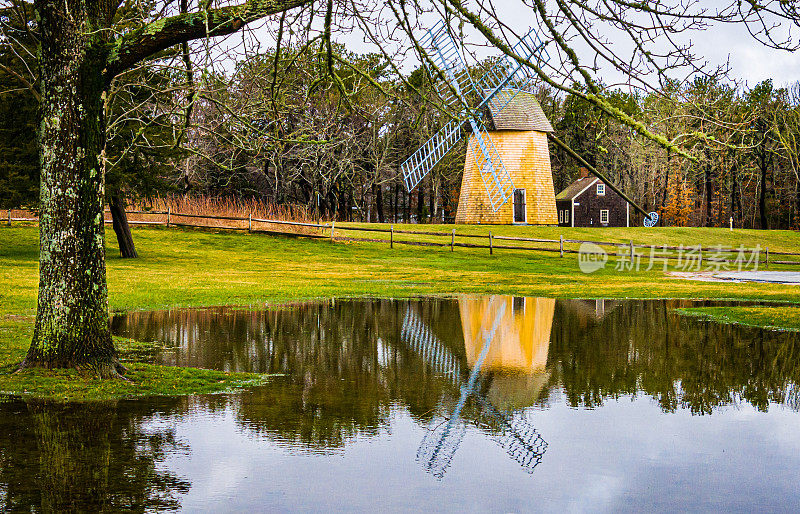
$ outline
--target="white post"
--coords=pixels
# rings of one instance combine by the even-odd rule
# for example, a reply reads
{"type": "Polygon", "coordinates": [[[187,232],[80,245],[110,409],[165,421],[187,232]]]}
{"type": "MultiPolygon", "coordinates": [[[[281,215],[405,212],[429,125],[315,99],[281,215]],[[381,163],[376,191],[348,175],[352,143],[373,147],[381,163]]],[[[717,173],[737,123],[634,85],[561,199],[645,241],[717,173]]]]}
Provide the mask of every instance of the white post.
{"type": "Polygon", "coordinates": [[[493,235],[491,231],[489,233],[489,245],[490,255],[494,254],[493,253],[493,235]]]}
{"type": "Polygon", "coordinates": [[[733,217],[731,216],[729,220],[730,226],[730,231],[734,230],[733,229],[733,217]]]}
{"type": "Polygon", "coordinates": [[[390,228],[390,248],[393,248],[393,238],[394,230],[393,223],[390,228]]]}
{"type": "Polygon", "coordinates": [[[564,258],[564,249],[563,245],[564,241],[563,235],[560,235],[560,257],[564,258]]]}
{"type": "Polygon", "coordinates": [[[455,229],[452,229],[451,238],[451,252],[455,251],[454,250],[454,243],[455,233],[455,229]]]}
{"type": "Polygon", "coordinates": [[[8,219],[7,223],[10,228],[11,224],[11,208],[9,208],[8,211],[8,219]]]}
{"type": "Polygon", "coordinates": [[[331,223],[331,227],[330,240],[333,241],[334,239],[335,221],[332,221],[331,223]]]}
{"type": "Polygon", "coordinates": [[[171,222],[171,206],[169,206],[168,209],[167,227],[169,227],[171,222]]]}
{"type": "Polygon", "coordinates": [[[248,224],[248,232],[252,232],[252,213],[249,213],[248,224]]]}

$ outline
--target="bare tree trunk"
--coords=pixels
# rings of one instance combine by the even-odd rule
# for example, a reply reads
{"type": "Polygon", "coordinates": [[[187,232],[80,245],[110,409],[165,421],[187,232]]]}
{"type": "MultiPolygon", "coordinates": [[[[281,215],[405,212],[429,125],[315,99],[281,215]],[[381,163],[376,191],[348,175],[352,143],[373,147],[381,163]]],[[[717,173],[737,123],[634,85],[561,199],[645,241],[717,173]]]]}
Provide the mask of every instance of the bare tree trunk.
{"type": "Polygon", "coordinates": [[[713,181],[711,167],[712,167],[711,163],[706,163],[705,176],[705,195],[706,213],[704,226],[709,227],[713,227],[713,181]]]}
{"type": "Polygon", "coordinates": [[[424,189],[420,183],[417,190],[418,191],[417,196],[417,223],[424,223],[423,216],[423,211],[425,206],[425,202],[424,189]]]}
{"type": "Polygon", "coordinates": [[[664,184],[662,193],[661,208],[662,212],[666,207],[668,197],[669,183],[670,170],[671,160],[671,152],[667,149],[665,173],[664,184]]]}
{"type": "Polygon", "coordinates": [[[760,160],[760,171],[759,198],[759,202],[760,228],[765,230],[769,228],[768,224],[768,220],[766,212],[766,196],[767,192],[766,188],[767,170],[767,158],[762,154],[760,160]]]}
{"type": "Polygon", "coordinates": [[[399,197],[399,186],[396,184],[394,184],[393,189],[394,190],[392,206],[392,216],[393,224],[397,222],[398,205],[399,197]]]}
{"type": "Polygon", "coordinates": [[[731,203],[730,207],[731,211],[731,217],[734,221],[734,223],[738,228],[739,224],[739,221],[737,217],[736,203],[738,184],[736,163],[734,162],[731,172],[731,203]]]}
{"type": "Polygon", "coordinates": [[[106,18],[97,0],[36,0],[35,7],[40,24],[40,46],[39,53],[41,100],[39,135],[41,173],[40,254],[40,272],[37,314],[32,343],[22,366],[67,367],[91,368],[104,377],[118,376],[119,365],[110,332],[105,260],[104,208],[104,173],[98,158],[103,150],[105,133],[102,96],[105,86],[103,75],[108,50],[105,31],[98,29],[106,25],[106,18]]]}
{"type": "Polygon", "coordinates": [[[110,208],[112,220],[112,226],[117,238],[121,257],[124,258],[137,258],[138,256],[128,222],[127,216],[125,210],[125,202],[121,194],[114,194],[110,200],[110,208]]]}
{"type": "Polygon", "coordinates": [[[795,193],[795,214],[794,218],[791,222],[790,229],[796,229],[800,220],[800,188],[796,183],[795,188],[796,188],[795,193]]]}
{"type": "Polygon", "coordinates": [[[382,185],[376,184],[375,198],[376,208],[379,223],[385,223],[385,215],[383,201],[383,190],[382,185]]]}
{"type": "Polygon", "coordinates": [[[437,190],[432,174],[430,180],[429,203],[429,218],[432,222],[435,221],[436,214],[437,208],[437,190]]]}

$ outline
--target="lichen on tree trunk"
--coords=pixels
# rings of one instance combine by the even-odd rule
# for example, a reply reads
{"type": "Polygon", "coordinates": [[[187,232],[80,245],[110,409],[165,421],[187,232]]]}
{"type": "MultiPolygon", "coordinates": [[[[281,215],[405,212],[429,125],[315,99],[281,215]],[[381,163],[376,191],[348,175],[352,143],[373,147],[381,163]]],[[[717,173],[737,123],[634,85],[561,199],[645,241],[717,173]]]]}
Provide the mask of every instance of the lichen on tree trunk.
{"type": "Polygon", "coordinates": [[[103,218],[104,176],[99,159],[105,138],[102,105],[105,83],[103,78],[107,49],[103,39],[101,8],[99,0],[36,0],[35,5],[40,22],[41,116],[38,135],[41,167],[40,272],[37,315],[32,343],[22,367],[73,367],[94,369],[101,377],[116,376],[119,365],[110,332],[106,279],[104,222],[103,218]]]}

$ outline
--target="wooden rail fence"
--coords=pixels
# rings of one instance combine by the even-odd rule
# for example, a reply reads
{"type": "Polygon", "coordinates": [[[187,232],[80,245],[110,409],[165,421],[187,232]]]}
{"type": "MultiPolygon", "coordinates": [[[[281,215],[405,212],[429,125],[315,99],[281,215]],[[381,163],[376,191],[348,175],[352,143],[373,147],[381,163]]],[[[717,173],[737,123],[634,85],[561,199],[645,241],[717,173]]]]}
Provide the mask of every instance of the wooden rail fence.
{"type": "MultiPolygon", "coordinates": [[[[449,232],[421,231],[397,229],[392,225],[388,228],[346,226],[329,223],[314,223],[246,217],[206,215],[174,212],[170,211],[127,211],[127,214],[165,216],[166,220],[128,220],[130,225],[147,225],[238,230],[271,235],[323,239],[328,239],[332,241],[386,243],[392,248],[396,245],[435,247],[449,247],[452,252],[457,248],[487,249],[491,255],[497,250],[531,251],[557,253],[561,256],[582,253],[579,249],[569,248],[564,245],[592,244],[601,247],[614,247],[617,251],[605,251],[608,256],[624,257],[629,259],[632,254],[642,260],[650,258],[662,260],[694,259],[702,264],[713,263],[725,264],[736,263],[736,259],[721,258],[721,254],[727,254],[744,252],[751,255],[757,249],[707,246],[686,246],[652,245],[591,240],[569,239],[565,238],[553,239],[495,235],[490,230],[488,234],[457,233],[455,228],[449,232]],[[192,224],[186,219],[247,222],[247,226],[214,225],[192,224]],[[285,231],[266,228],[262,225],[272,225],[316,229],[318,233],[310,232],[285,231]],[[425,241],[395,238],[395,234],[446,238],[445,241],[425,241]],[[387,233],[388,239],[372,237],[355,237],[347,232],[387,233]],[[532,246],[528,243],[548,244],[553,246],[532,246]],[[253,228],[255,223],[263,226],[253,228]],[[648,252],[636,252],[644,249],[648,252]]],[[[799,252],[771,252],[768,247],[762,249],[758,256],[758,264],[767,267],[771,264],[790,265],[800,265],[800,260],[770,260],[770,256],[800,256],[799,252]]],[[[27,222],[39,222],[37,217],[12,217],[12,211],[8,210],[5,219],[9,227],[14,221],[27,222]]],[[[105,219],[105,224],[111,224],[111,219],[105,219]]]]}

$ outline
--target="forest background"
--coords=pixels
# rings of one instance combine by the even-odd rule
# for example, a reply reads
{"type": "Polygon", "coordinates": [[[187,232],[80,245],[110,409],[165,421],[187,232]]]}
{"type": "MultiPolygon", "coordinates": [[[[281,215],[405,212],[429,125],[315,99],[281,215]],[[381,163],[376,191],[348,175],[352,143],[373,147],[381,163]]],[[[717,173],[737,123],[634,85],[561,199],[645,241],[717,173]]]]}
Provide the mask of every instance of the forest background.
{"type": "MultiPolygon", "coordinates": [[[[357,54],[338,44],[326,52],[311,40],[281,47],[239,55],[228,69],[204,65],[187,44],[168,50],[115,79],[106,101],[107,143],[104,156],[107,201],[110,206],[151,205],[156,199],[171,196],[251,200],[294,209],[310,218],[388,222],[439,222],[451,220],[457,208],[466,141],[436,167],[414,192],[405,192],[398,166],[449,119],[436,104],[438,85],[421,67],[406,74],[381,53],[357,54]]],[[[579,98],[539,83],[534,92],[559,137],[647,209],[659,211],[666,226],[727,226],[731,217],[736,227],[787,229],[800,228],[800,82],[778,86],[767,80],[748,86],[723,74],[701,74],[682,82],[664,80],[659,88],[645,93],[619,85],[602,87],[612,105],[697,157],[694,161],[679,156],[579,98]]],[[[37,208],[39,187],[36,123],[37,102],[35,88],[28,87],[36,74],[19,50],[25,44],[0,44],[0,208],[37,208]]],[[[551,144],[554,185],[558,192],[580,176],[579,164],[551,144]]],[[[494,63],[491,58],[478,61],[470,70],[477,77],[494,63]]]]}

